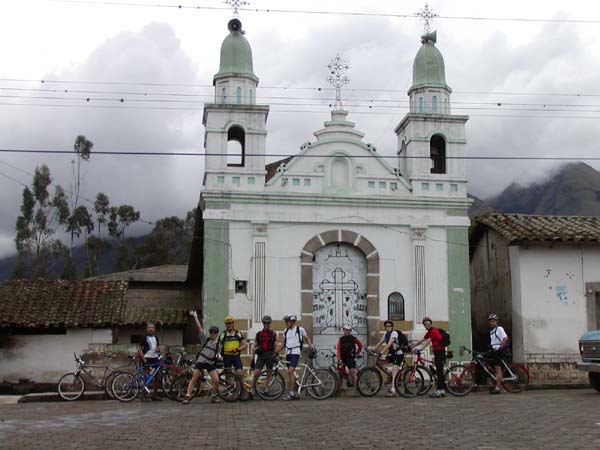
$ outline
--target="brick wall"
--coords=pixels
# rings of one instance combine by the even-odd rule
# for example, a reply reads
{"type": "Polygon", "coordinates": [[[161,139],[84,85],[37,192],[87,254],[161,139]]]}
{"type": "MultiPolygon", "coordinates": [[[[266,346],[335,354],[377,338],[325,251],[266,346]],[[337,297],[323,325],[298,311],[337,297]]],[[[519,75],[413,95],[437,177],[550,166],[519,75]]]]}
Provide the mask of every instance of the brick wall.
{"type": "Polygon", "coordinates": [[[579,354],[561,353],[529,353],[525,355],[526,361],[530,374],[530,383],[533,385],[561,385],[588,384],[588,379],[587,372],[581,371],[576,369],[576,364],[580,358],[579,354]]]}

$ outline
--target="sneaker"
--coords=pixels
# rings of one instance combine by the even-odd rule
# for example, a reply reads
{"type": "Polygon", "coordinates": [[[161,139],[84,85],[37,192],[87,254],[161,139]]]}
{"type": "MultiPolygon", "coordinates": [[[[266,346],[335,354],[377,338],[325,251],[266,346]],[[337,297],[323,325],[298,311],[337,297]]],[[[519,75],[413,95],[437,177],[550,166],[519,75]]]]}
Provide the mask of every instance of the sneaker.
{"type": "Polygon", "coordinates": [[[393,389],[389,389],[387,393],[386,392],[386,397],[395,397],[396,395],[396,391],[393,389]]]}
{"type": "Polygon", "coordinates": [[[436,390],[429,395],[430,398],[442,398],[446,396],[445,391],[440,390],[436,390]]]}
{"type": "Polygon", "coordinates": [[[181,403],[185,405],[189,404],[190,402],[190,398],[189,396],[185,396],[182,400],[181,403]]]}
{"type": "Polygon", "coordinates": [[[293,395],[290,393],[286,394],[282,399],[282,400],[287,401],[292,400],[294,399],[294,395],[293,395]]]}
{"type": "Polygon", "coordinates": [[[501,394],[501,390],[500,388],[496,386],[490,390],[490,394],[494,395],[498,395],[501,394]]]}
{"type": "Polygon", "coordinates": [[[296,391],[292,396],[292,400],[300,400],[300,397],[298,393],[296,391]]]}
{"type": "Polygon", "coordinates": [[[218,396],[214,395],[212,395],[211,398],[211,403],[222,403],[222,401],[218,396]]]}

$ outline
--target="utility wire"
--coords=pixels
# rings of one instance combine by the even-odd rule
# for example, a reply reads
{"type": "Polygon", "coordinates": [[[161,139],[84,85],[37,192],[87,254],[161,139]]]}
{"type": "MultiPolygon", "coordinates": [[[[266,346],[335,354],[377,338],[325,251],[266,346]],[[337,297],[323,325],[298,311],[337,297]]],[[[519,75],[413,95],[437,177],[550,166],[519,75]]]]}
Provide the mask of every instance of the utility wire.
{"type": "MultiPolygon", "coordinates": [[[[240,11],[256,13],[269,13],[292,14],[345,16],[372,17],[401,18],[406,19],[420,19],[413,13],[395,13],[373,12],[347,11],[287,9],[265,8],[239,8],[240,11]]],[[[230,7],[214,6],[205,6],[180,4],[176,5],[149,3],[139,3],[119,1],[77,0],[48,0],[53,2],[86,5],[119,6],[134,7],[153,7],[160,8],[200,10],[230,10],[230,7]]],[[[523,22],[527,23],[534,22],[565,23],[586,24],[593,24],[600,23],[600,20],[590,19],[557,19],[535,18],[513,17],[496,17],[439,15],[435,18],[441,19],[454,20],[482,21],[523,22]]]]}
{"type": "MultiPolygon", "coordinates": [[[[212,157],[234,157],[240,155],[235,153],[229,154],[198,152],[161,152],[139,151],[126,151],[94,150],[94,155],[140,156],[190,156],[197,157],[201,156],[212,157]]],[[[593,161],[600,160],[600,156],[596,157],[588,156],[553,157],[549,156],[544,157],[532,156],[489,156],[482,155],[478,156],[446,156],[446,159],[467,160],[548,160],[569,161],[573,160],[582,161],[593,161]]],[[[35,154],[68,154],[72,156],[73,150],[43,149],[22,149],[0,148],[0,153],[35,154]]],[[[285,158],[289,157],[298,158],[311,158],[338,157],[334,155],[292,154],[276,154],[266,153],[262,155],[252,154],[246,154],[245,157],[272,157],[285,158]]],[[[363,159],[368,158],[393,159],[401,158],[412,159],[432,159],[428,156],[411,156],[381,155],[376,153],[367,155],[355,155],[351,158],[363,159]]]]}
{"type": "MultiPolygon", "coordinates": [[[[110,85],[135,86],[166,87],[214,88],[213,84],[189,84],[136,82],[80,80],[36,79],[6,78],[0,78],[0,81],[7,82],[54,84],[110,85]]],[[[600,97],[600,93],[570,92],[549,92],[545,93],[541,92],[505,91],[493,92],[495,91],[467,91],[453,90],[453,94],[476,95],[502,95],[525,96],[555,96],[578,97],[600,97]]],[[[335,91],[335,88],[322,87],[298,86],[294,87],[280,86],[260,86],[259,89],[291,90],[328,91],[335,91]]],[[[380,92],[384,93],[395,92],[406,93],[406,89],[381,89],[359,88],[344,88],[344,92],[380,92]]]]}
{"type": "MultiPolygon", "coordinates": [[[[4,164],[9,167],[13,168],[15,170],[33,177],[34,175],[33,173],[29,172],[3,160],[0,160],[0,163],[4,164]]],[[[21,182],[2,173],[0,173],[3,176],[21,185],[26,188],[30,188],[28,185],[21,182]]],[[[94,201],[82,195],[79,195],[79,198],[93,205],[96,203],[94,201]]],[[[139,221],[151,225],[154,223],[140,218],[139,221]]],[[[75,195],[70,189],[63,188],[64,191],[72,195],[75,195]]],[[[51,184],[55,184],[53,181],[51,184]]]]}

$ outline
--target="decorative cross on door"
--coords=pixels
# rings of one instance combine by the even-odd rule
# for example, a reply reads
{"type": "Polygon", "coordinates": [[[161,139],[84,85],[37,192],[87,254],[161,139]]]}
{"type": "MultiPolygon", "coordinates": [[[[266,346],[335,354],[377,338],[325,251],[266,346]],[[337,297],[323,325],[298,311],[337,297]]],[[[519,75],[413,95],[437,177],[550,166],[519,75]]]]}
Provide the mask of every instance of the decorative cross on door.
{"type": "Polygon", "coordinates": [[[323,280],[319,285],[320,293],[318,294],[321,301],[319,307],[319,320],[322,332],[329,328],[334,328],[328,331],[338,331],[346,324],[356,328],[359,324],[354,320],[359,298],[358,285],[354,280],[345,280],[346,274],[342,269],[338,267],[331,273],[332,281],[328,279],[323,280]]]}

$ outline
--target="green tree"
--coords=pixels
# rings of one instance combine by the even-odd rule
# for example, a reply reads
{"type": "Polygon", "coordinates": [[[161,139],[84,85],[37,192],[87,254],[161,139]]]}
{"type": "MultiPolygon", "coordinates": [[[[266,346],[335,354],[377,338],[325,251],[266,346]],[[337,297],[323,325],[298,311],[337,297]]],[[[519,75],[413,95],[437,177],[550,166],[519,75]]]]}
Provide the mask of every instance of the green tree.
{"type": "Polygon", "coordinates": [[[85,242],[87,257],[87,262],[84,274],[85,277],[92,277],[98,275],[100,271],[99,270],[98,264],[100,260],[112,247],[110,243],[106,240],[93,235],[89,235],[85,242]]]}
{"type": "Polygon", "coordinates": [[[12,275],[32,278],[47,277],[59,263],[64,260],[69,251],[60,240],[53,238],[59,226],[66,224],[69,217],[69,210],[66,196],[61,186],[56,186],[55,191],[52,197],[49,190],[52,180],[50,171],[46,165],[42,165],[35,170],[31,188],[27,187],[23,190],[23,197],[22,204],[20,209],[21,213],[16,222],[16,233],[15,242],[18,254],[18,262],[12,275]]]}
{"type": "Polygon", "coordinates": [[[126,231],[129,227],[140,219],[140,212],[135,210],[133,206],[127,205],[123,205],[116,207],[111,207],[109,211],[109,220],[107,225],[110,236],[116,239],[119,243],[117,249],[117,260],[115,269],[118,271],[128,270],[135,267],[136,263],[134,250],[135,244],[134,239],[126,239],[126,231]]]}
{"type": "Polygon", "coordinates": [[[108,218],[110,211],[110,204],[108,196],[101,192],[97,194],[96,199],[94,203],[94,210],[96,214],[98,226],[98,238],[101,239],[101,227],[108,222],[108,218]]]}

